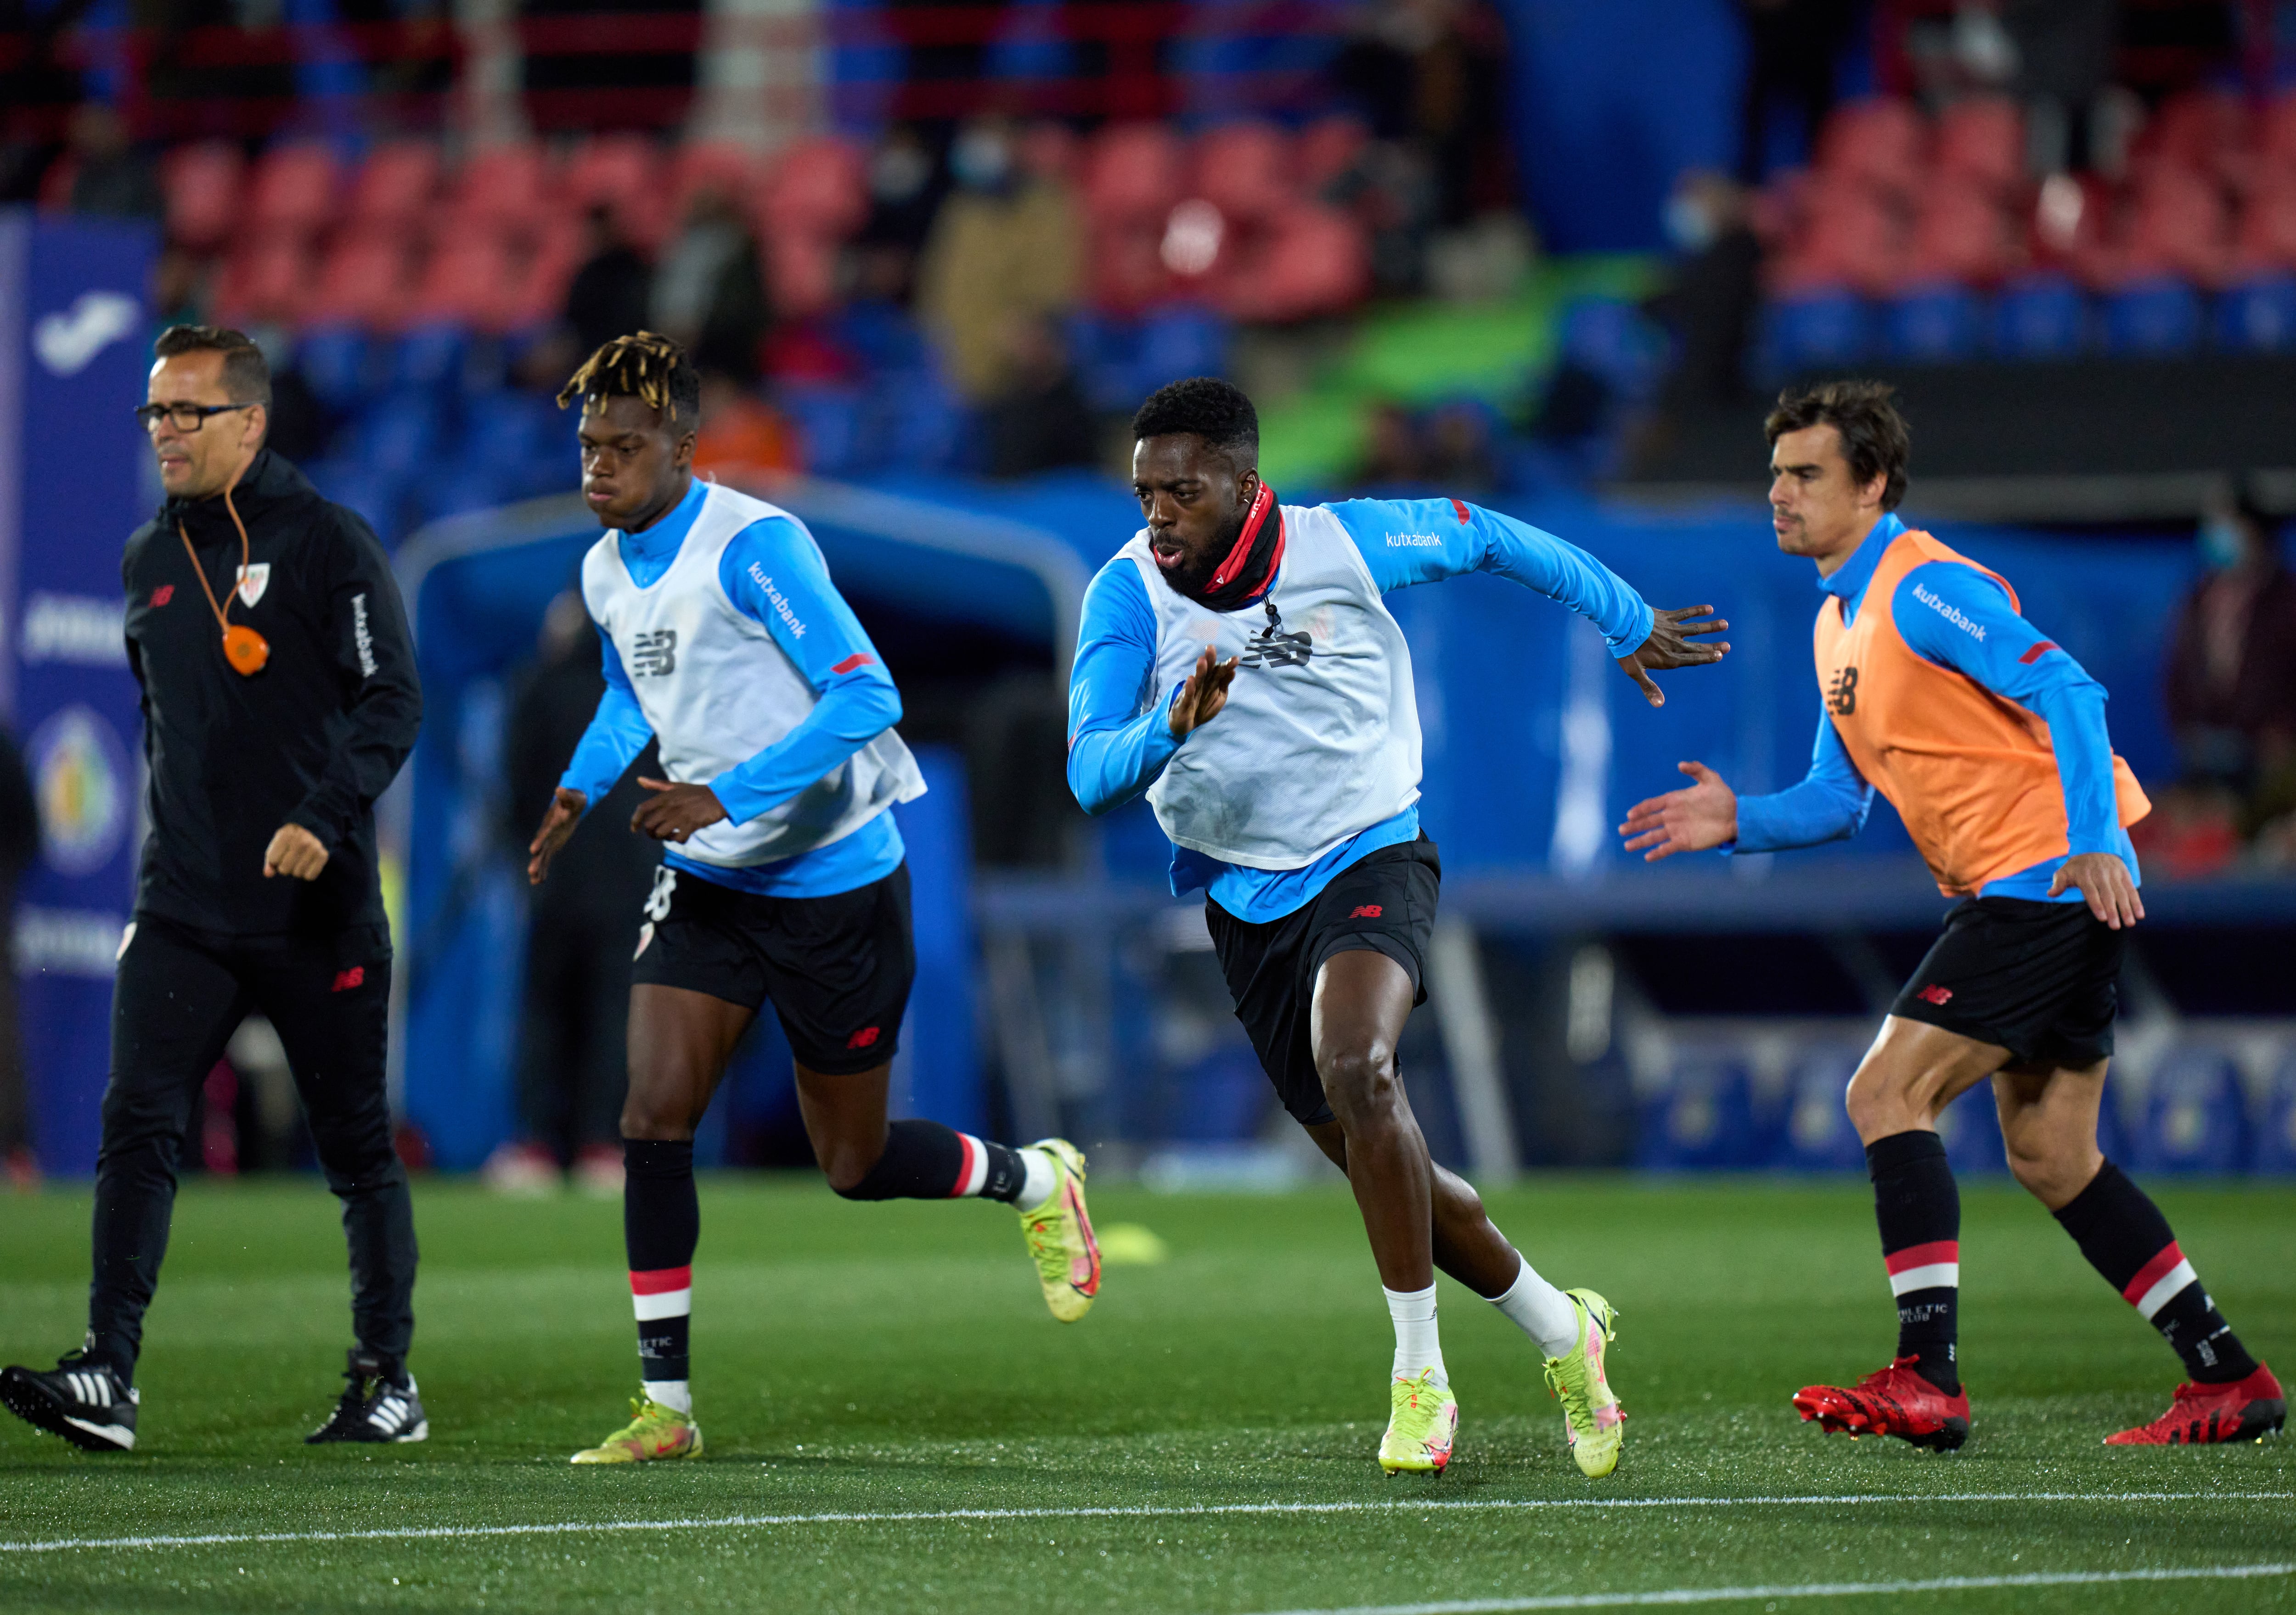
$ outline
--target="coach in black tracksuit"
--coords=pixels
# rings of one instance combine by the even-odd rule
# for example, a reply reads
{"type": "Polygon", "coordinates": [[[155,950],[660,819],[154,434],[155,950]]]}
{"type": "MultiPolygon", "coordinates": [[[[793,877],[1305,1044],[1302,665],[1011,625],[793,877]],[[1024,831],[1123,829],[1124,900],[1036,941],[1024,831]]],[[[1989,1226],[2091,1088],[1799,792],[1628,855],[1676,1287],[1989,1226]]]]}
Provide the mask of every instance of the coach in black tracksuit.
{"type": "Polygon", "coordinates": [[[414,646],[388,561],[368,525],[357,513],[322,499],[296,467],[260,446],[268,383],[260,354],[238,333],[187,326],[163,335],[145,417],[171,497],[128,541],[123,562],[127,653],[141,686],[152,835],[144,847],[134,918],[119,956],[94,1219],[94,1268],[86,1345],[53,1375],[8,1369],[0,1398],[20,1414],[97,1451],[133,1446],[135,1406],[127,1393],[168,1231],[178,1160],[197,1090],[245,1015],[265,1014],[281,1036],[330,1187],[340,1200],[350,1260],[356,1338],[349,1392],[316,1439],[420,1439],[421,1411],[406,1370],[417,1256],[406,1176],[394,1152],[385,1082],[391,946],[380,891],[373,806],[414,746],[422,709],[414,646]]]}

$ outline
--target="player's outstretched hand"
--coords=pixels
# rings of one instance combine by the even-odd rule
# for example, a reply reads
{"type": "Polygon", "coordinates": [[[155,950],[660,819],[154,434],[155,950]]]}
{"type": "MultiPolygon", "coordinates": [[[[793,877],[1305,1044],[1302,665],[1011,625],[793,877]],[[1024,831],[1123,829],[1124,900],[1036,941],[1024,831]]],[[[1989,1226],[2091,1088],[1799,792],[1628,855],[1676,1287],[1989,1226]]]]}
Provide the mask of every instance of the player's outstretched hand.
{"type": "Polygon", "coordinates": [[[529,845],[530,858],[528,872],[530,885],[540,885],[545,879],[553,859],[570,840],[587,806],[586,793],[562,786],[555,790],[552,802],[529,845]]]}
{"type": "Polygon", "coordinates": [[[707,785],[672,783],[640,776],[639,784],[655,794],[634,813],[631,829],[659,840],[682,844],[701,828],[729,817],[719,800],[707,785]]]}
{"type": "Polygon", "coordinates": [[[2080,890],[2095,917],[2114,930],[2131,927],[2144,915],[2141,896],[2126,864],[2116,854],[2092,853],[2070,857],[2059,867],[2048,893],[2052,898],[2072,888],[2080,890]]]}
{"type": "Polygon", "coordinates": [[[1653,626],[1649,638],[1631,655],[1617,659],[1620,668],[1638,685],[1651,707],[1663,707],[1664,695],[1648,675],[1652,671],[1718,663],[1731,649],[1726,641],[1706,644],[1690,644],[1693,639],[1726,631],[1727,620],[1713,618],[1710,604],[1693,607],[1675,609],[1653,608],[1653,626]]]}
{"type": "Polygon", "coordinates": [[[1217,661],[1215,649],[1208,644],[1200,654],[1193,672],[1171,706],[1168,717],[1169,728],[1176,740],[1184,740],[1192,730],[1210,721],[1222,710],[1238,664],[1234,657],[1225,662],[1217,661]]]}
{"type": "Polygon", "coordinates": [[[1654,862],[1678,852],[1709,850],[1737,839],[1737,800],[1734,791],[1713,771],[1695,760],[1678,763],[1678,770],[1696,782],[1689,787],[1636,803],[1620,829],[1628,850],[1644,850],[1644,862],[1654,862]]]}
{"type": "Polygon", "coordinates": [[[310,830],[291,823],[279,828],[266,849],[263,873],[266,879],[282,874],[306,881],[316,880],[329,859],[329,851],[310,830]]]}

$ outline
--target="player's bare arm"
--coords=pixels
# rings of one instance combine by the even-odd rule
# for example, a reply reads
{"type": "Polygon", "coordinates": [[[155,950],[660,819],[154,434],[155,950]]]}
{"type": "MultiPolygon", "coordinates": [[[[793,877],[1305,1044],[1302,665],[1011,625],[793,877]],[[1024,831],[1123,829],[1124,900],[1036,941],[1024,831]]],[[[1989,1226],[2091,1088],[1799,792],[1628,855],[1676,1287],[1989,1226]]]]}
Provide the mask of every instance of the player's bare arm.
{"type": "Polygon", "coordinates": [[[1170,709],[1168,723],[1175,740],[1184,740],[1190,732],[1212,719],[1224,709],[1238,663],[1234,657],[1224,662],[1217,660],[1214,648],[1208,644],[1200,654],[1194,668],[1170,709]]]}
{"type": "Polygon", "coordinates": [[[1655,671],[1719,663],[1731,649],[1726,640],[1702,645],[1691,641],[1727,630],[1727,620],[1714,617],[1711,604],[1674,609],[1653,608],[1653,624],[1650,637],[1633,654],[1617,659],[1620,669],[1639,686],[1649,704],[1655,709],[1665,705],[1665,697],[1648,674],[1655,671]]]}
{"type": "Polygon", "coordinates": [[[539,885],[547,878],[550,865],[571,837],[588,805],[584,792],[560,785],[554,791],[553,800],[530,843],[528,874],[530,885],[539,885]]]}
{"type": "Polygon", "coordinates": [[[2115,930],[2133,926],[2144,914],[2140,893],[2127,865],[2114,853],[2087,853],[2068,857],[2057,871],[2050,889],[2052,898],[2071,889],[2079,889],[2094,916],[2115,930]]]}
{"type": "Polygon", "coordinates": [[[655,794],[636,810],[630,824],[633,831],[658,840],[683,844],[696,832],[729,817],[717,796],[705,785],[673,783],[642,776],[638,782],[644,789],[655,794]]]}
{"type": "Polygon", "coordinates": [[[1693,785],[1635,803],[1620,830],[1627,838],[1626,849],[1642,851],[1645,862],[1656,862],[1677,853],[1710,850],[1734,840],[1738,832],[1736,793],[1717,774],[1699,761],[1678,762],[1677,770],[1693,780],[1693,785]]]}

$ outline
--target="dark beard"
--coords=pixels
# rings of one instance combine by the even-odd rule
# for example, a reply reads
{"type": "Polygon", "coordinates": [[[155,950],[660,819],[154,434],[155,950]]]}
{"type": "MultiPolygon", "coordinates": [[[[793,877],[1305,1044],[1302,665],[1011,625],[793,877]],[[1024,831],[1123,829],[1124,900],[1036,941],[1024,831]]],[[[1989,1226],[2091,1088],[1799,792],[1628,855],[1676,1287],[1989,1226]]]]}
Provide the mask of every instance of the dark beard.
{"type": "Polygon", "coordinates": [[[1197,554],[1184,554],[1175,566],[1159,569],[1166,582],[1178,594],[1201,604],[1209,604],[1206,596],[1210,580],[1223,560],[1231,553],[1240,537],[1248,515],[1248,511],[1239,516],[1197,554]]]}
{"type": "Polygon", "coordinates": [[[1250,509],[1199,555],[1185,555],[1176,567],[1159,570],[1167,584],[1184,597],[1215,611],[1228,612],[1249,603],[1265,590],[1284,549],[1282,512],[1271,490],[1263,488],[1259,500],[1266,502],[1247,556],[1234,576],[1215,589],[1212,583],[1253,523],[1250,509]]]}

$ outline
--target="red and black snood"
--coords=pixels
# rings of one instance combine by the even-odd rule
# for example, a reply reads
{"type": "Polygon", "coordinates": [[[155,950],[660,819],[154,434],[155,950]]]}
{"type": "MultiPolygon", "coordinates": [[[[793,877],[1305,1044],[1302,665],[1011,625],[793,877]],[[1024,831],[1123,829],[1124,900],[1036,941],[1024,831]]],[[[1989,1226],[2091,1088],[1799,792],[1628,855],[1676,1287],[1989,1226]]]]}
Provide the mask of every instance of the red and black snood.
{"type": "Polygon", "coordinates": [[[1163,570],[1162,577],[1177,593],[1215,611],[1231,611],[1251,603],[1265,592],[1281,562],[1284,546],[1284,529],[1281,510],[1272,488],[1262,483],[1235,542],[1206,581],[1198,586],[1181,570],[1163,570]]]}

